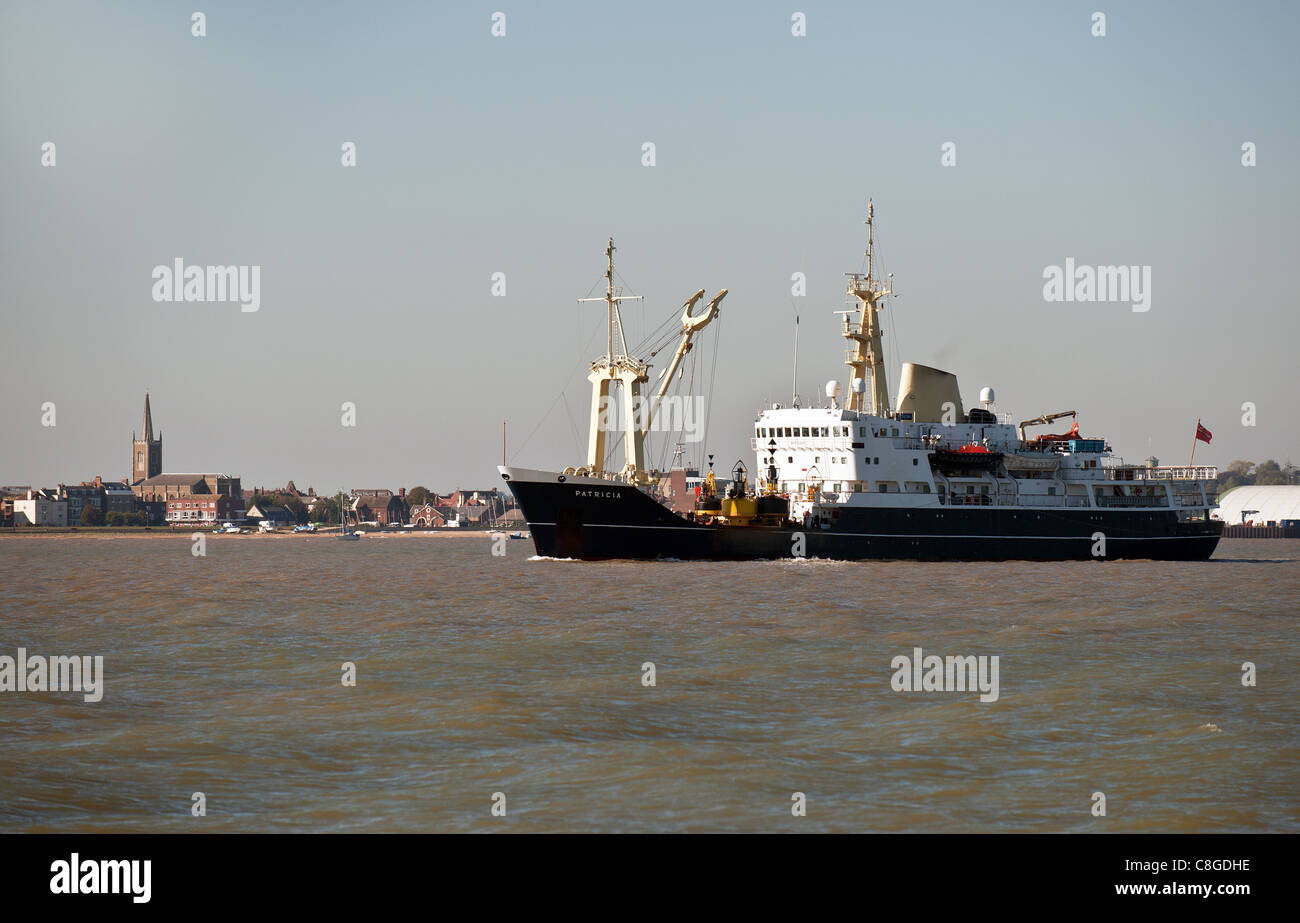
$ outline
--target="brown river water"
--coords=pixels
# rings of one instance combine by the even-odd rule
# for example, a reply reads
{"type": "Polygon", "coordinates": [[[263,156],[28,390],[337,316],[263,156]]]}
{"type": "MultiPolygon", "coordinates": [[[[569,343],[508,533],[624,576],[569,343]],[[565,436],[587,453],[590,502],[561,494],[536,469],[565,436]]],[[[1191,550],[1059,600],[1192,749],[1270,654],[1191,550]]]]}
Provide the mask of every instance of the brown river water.
{"type": "Polygon", "coordinates": [[[1300,541],[1227,540],[1207,563],[1120,562],[953,564],[893,562],[589,563],[535,559],[531,542],[509,540],[495,557],[488,537],[401,535],[340,542],[327,537],[207,536],[206,557],[193,557],[188,536],[0,537],[0,656],[102,655],[103,699],[88,703],[78,692],[0,691],[0,831],[1076,831],[1300,831],[1300,646],[1297,642],[1300,541]],[[978,692],[894,691],[892,659],[917,647],[929,654],[999,656],[999,697],[982,703],[978,692]],[[191,816],[192,794],[206,795],[207,817],[191,816]],[[806,794],[806,817],[792,816],[793,792],[806,794]],[[340,683],[345,660],[356,665],[356,686],[340,683]],[[1257,686],[1242,686],[1245,661],[1256,664],[1257,686]],[[1106,817],[1092,816],[1094,791],[1106,796],[1106,817]],[[505,795],[506,817],[490,812],[497,791],[505,795]],[[642,685],[645,662],[654,663],[656,686],[642,685]]]}

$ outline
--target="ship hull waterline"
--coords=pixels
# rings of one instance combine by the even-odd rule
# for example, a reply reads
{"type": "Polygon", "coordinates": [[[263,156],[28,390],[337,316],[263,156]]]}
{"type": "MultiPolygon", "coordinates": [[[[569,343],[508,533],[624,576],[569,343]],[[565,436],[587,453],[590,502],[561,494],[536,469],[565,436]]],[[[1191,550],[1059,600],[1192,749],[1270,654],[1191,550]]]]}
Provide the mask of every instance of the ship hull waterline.
{"type": "Polygon", "coordinates": [[[695,523],[675,513],[633,485],[538,471],[521,472],[506,468],[502,473],[530,527],[538,556],[592,560],[615,559],[744,560],[802,557],[838,560],[904,559],[929,561],[1070,560],[1209,560],[1219,542],[1223,524],[1213,520],[1181,520],[1169,509],[1017,508],[982,506],[888,507],[841,507],[829,512],[827,521],[805,525],[762,526],[695,523]],[[1098,555],[1097,532],[1105,536],[1104,555],[1098,555]]]}

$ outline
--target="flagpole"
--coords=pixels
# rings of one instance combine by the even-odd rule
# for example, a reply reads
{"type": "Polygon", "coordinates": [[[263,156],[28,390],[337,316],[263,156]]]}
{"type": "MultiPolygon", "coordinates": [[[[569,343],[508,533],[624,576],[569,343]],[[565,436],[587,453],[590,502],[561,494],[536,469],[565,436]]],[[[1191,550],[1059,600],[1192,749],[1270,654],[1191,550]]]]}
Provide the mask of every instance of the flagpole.
{"type": "Polygon", "coordinates": [[[1189,463],[1188,468],[1193,467],[1194,454],[1199,435],[1201,424],[1200,418],[1197,419],[1197,428],[1195,432],[1191,453],[1189,457],[1189,463]]]}

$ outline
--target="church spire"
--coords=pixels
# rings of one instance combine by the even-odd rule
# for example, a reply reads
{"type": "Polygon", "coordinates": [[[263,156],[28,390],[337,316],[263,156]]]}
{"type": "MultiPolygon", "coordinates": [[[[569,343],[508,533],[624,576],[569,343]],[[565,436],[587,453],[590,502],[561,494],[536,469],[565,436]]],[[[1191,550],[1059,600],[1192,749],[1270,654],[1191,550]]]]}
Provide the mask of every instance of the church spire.
{"type": "Polygon", "coordinates": [[[134,484],[162,473],[162,445],[161,432],[155,436],[153,427],[149,395],[146,391],[142,425],[141,439],[135,439],[133,434],[132,461],[132,483],[134,484]]]}

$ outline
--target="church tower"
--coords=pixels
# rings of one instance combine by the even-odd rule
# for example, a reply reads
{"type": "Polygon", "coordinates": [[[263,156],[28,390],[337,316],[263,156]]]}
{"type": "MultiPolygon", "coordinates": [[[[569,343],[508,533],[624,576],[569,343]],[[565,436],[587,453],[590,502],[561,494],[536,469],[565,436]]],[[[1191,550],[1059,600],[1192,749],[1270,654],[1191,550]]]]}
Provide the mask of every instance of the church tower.
{"type": "Polygon", "coordinates": [[[136,440],[133,432],[133,450],[132,485],[162,472],[162,444],[161,431],[156,439],[154,438],[149,398],[146,392],[141,438],[136,440]]]}

